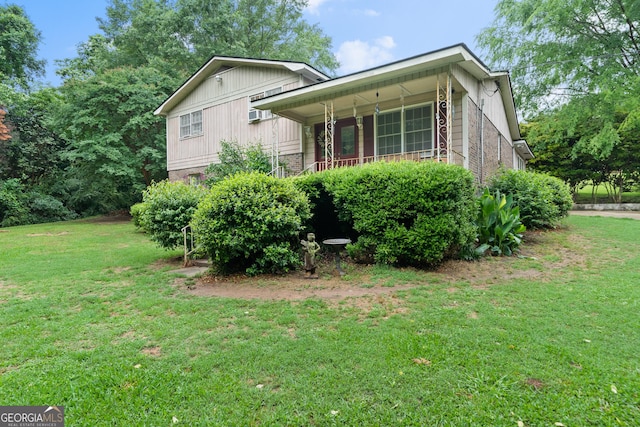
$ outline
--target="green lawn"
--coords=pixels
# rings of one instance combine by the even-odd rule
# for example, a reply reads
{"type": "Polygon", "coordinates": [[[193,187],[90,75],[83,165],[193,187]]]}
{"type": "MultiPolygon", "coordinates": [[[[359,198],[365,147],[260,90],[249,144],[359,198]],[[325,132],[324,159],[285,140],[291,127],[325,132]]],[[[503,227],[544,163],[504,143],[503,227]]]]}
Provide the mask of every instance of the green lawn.
{"type": "Polygon", "coordinates": [[[63,405],[67,426],[180,426],[279,426],[283,425],[424,426],[634,426],[640,418],[640,221],[595,217],[571,217],[561,229],[536,237],[536,258],[486,260],[469,265],[469,279],[452,282],[435,273],[373,268],[353,271],[347,279],[357,288],[375,276],[387,286],[391,280],[420,286],[360,305],[349,299],[337,304],[318,299],[276,302],[192,296],[178,286],[166,260],[180,254],[160,251],[130,224],[82,221],[0,229],[0,405],[63,405]],[[471,280],[479,267],[496,272],[481,283],[471,280]]]}
{"type": "MultiPolygon", "coordinates": [[[[593,192],[593,186],[588,185],[578,190],[575,199],[576,203],[586,204],[597,203],[613,203],[610,197],[607,193],[606,189],[604,185],[600,185],[596,188],[595,195],[593,192]]],[[[622,203],[640,203],[640,192],[636,191],[631,192],[624,192],[621,197],[622,203]]]]}

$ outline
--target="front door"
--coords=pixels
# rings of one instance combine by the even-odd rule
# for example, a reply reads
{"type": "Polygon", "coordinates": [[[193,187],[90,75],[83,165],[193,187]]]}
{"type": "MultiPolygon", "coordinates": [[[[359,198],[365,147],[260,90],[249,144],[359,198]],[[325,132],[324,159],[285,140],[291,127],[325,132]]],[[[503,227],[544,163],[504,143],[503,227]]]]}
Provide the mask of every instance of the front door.
{"type": "MultiPolygon", "coordinates": [[[[359,130],[357,126],[355,118],[351,117],[338,120],[335,125],[334,140],[334,158],[338,166],[356,164],[359,156],[358,150],[359,142],[358,138],[359,134],[359,130]]],[[[316,142],[315,147],[316,161],[324,161],[325,154],[324,149],[324,124],[316,124],[315,128],[316,142]]]]}

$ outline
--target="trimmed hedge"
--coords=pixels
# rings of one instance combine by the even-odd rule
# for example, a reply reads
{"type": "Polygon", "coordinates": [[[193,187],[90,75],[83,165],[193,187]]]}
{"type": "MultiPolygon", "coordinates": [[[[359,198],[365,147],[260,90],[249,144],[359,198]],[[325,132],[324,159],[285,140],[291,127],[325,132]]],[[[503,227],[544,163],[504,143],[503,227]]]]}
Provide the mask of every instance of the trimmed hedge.
{"type": "Polygon", "coordinates": [[[562,180],[543,173],[511,170],[503,170],[491,178],[488,185],[490,192],[494,193],[496,190],[503,194],[511,194],[515,205],[520,208],[521,221],[529,230],[551,228],[556,227],[561,219],[567,215],[573,204],[570,188],[562,180]]]}
{"type": "Polygon", "coordinates": [[[188,185],[182,182],[171,182],[164,180],[153,184],[143,191],[143,202],[132,206],[130,212],[133,218],[134,224],[149,234],[150,238],[161,247],[170,250],[183,245],[183,239],[182,228],[189,224],[200,200],[204,198],[207,191],[204,187],[188,185]]]}
{"type": "MultiPolygon", "coordinates": [[[[346,249],[356,261],[421,267],[434,265],[446,258],[457,257],[461,250],[472,247],[476,234],[475,222],[477,211],[472,174],[460,167],[432,162],[375,162],[361,167],[343,168],[326,171],[313,177],[297,180],[297,185],[313,189],[318,202],[323,202],[322,191],[331,197],[332,208],[337,212],[336,231],[348,224],[358,239],[346,249]],[[318,178],[322,183],[322,189],[318,188],[318,178]]],[[[324,207],[315,205],[314,213],[324,207]]],[[[319,240],[334,236],[320,236],[319,240]]]]}
{"type": "Polygon", "coordinates": [[[232,175],[215,184],[199,205],[192,222],[200,247],[207,253],[220,273],[230,273],[242,271],[250,275],[286,272],[300,265],[299,247],[300,243],[299,234],[302,230],[302,224],[310,218],[309,198],[302,191],[296,188],[290,180],[280,179],[255,172],[232,175]]]}

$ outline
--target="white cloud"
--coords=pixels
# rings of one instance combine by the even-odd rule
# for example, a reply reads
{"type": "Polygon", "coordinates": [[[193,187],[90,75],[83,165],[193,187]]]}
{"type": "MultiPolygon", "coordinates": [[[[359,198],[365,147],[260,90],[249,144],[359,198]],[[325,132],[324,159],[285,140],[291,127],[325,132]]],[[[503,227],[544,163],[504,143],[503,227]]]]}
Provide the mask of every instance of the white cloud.
{"type": "Polygon", "coordinates": [[[367,9],[363,12],[365,16],[374,17],[380,16],[381,14],[381,13],[375,10],[371,9],[367,9]]]}
{"type": "Polygon", "coordinates": [[[340,74],[348,74],[377,66],[389,62],[393,59],[393,55],[391,51],[396,45],[392,37],[386,36],[375,40],[371,43],[358,40],[348,41],[341,44],[335,56],[341,64],[339,71],[340,74]]]}
{"type": "Polygon", "coordinates": [[[315,14],[315,15],[319,14],[319,8],[322,4],[326,2],[328,0],[308,0],[308,4],[306,10],[311,14],[315,14]]]}

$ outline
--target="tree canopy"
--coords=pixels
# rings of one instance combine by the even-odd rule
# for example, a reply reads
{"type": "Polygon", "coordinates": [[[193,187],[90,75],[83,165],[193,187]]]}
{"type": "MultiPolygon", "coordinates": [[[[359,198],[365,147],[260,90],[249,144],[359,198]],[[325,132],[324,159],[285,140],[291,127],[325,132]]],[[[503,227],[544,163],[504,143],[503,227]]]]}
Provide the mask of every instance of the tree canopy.
{"type": "Polygon", "coordinates": [[[564,103],[570,97],[598,93],[605,90],[614,91],[621,96],[635,96],[640,88],[640,3],[634,0],[500,0],[495,9],[496,15],[494,22],[478,35],[478,43],[486,52],[491,63],[495,67],[511,70],[517,103],[529,114],[564,103]]]}
{"type": "Polygon", "coordinates": [[[290,60],[305,62],[327,73],[333,73],[339,65],[331,51],[331,39],[316,25],[311,25],[303,19],[302,11],[308,3],[304,0],[111,0],[104,19],[98,19],[103,34],[93,36],[79,48],[79,57],[62,62],[61,74],[65,77],[78,76],[78,71],[95,73],[102,69],[123,66],[150,66],[164,72],[186,78],[214,55],[290,60]]]}
{"type": "Polygon", "coordinates": [[[28,88],[29,83],[35,78],[44,74],[44,61],[37,59],[37,50],[42,36],[27,16],[22,8],[16,5],[0,6],[0,81],[24,89],[28,88]]]}
{"type": "Polygon", "coordinates": [[[479,45],[485,49],[493,67],[511,69],[516,103],[525,111],[526,123],[522,128],[536,157],[531,163],[535,167],[567,180],[574,187],[589,179],[594,183],[607,183],[617,196],[623,186],[640,173],[640,158],[638,150],[640,135],[640,4],[635,0],[500,0],[496,7],[496,17],[493,23],[478,36],[479,45]]]}

